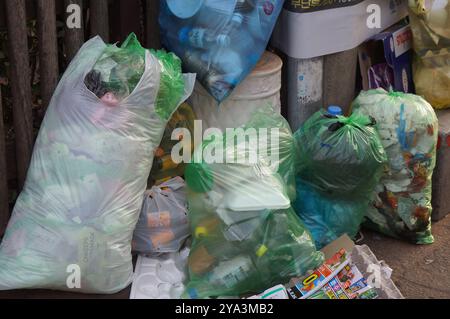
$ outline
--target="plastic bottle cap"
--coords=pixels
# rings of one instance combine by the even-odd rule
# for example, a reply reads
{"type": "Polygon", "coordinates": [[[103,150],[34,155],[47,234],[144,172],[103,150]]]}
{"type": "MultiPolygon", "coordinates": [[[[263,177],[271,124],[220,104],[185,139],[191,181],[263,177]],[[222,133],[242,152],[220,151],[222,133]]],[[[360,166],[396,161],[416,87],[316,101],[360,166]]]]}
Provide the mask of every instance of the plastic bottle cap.
{"type": "Polygon", "coordinates": [[[261,257],[267,253],[268,249],[269,248],[265,245],[261,245],[256,252],[257,257],[261,257]]]}
{"type": "Polygon", "coordinates": [[[337,106],[329,106],[327,111],[328,111],[329,114],[335,116],[339,116],[343,115],[343,112],[341,107],[337,106]]]}
{"type": "Polygon", "coordinates": [[[221,46],[226,47],[230,45],[231,41],[229,36],[224,34],[219,34],[217,38],[217,43],[221,46]]]}
{"type": "Polygon", "coordinates": [[[191,299],[197,299],[198,297],[197,290],[193,288],[189,288],[191,289],[188,289],[188,293],[191,299]]]}
{"type": "Polygon", "coordinates": [[[167,0],[167,4],[170,10],[173,14],[179,18],[184,19],[190,18],[196,14],[200,9],[203,6],[204,0],[167,0]]]}
{"type": "Polygon", "coordinates": [[[189,34],[191,30],[191,28],[187,27],[182,27],[184,28],[180,29],[178,37],[180,42],[183,43],[188,43],[189,39],[189,34]]]}
{"type": "Polygon", "coordinates": [[[234,13],[231,20],[234,22],[235,22],[240,25],[242,24],[244,20],[244,16],[243,15],[239,13],[235,13],[235,15],[234,13]]]}
{"type": "Polygon", "coordinates": [[[208,233],[207,229],[205,228],[207,227],[197,227],[195,230],[195,237],[198,238],[202,236],[206,236],[208,233]]]}

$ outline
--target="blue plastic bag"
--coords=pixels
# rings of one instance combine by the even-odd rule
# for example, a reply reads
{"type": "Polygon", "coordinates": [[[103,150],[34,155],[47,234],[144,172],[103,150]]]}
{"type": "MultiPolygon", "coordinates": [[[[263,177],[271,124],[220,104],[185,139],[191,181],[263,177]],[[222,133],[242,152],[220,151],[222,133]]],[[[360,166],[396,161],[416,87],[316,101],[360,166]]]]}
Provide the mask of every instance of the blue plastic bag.
{"type": "Polygon", "coordinates": [[[312,116],[295,135],[298,152],[297,161],[297,199],[294,205],[295,210],[312,234],[317,247],[321,248],[344,234],[355,237],[366,215],[373,196],[373,192],[383,173],[387,161],[387,157],[376,128],[376,121],[368,116],[354,115],[347,117],[340,115],[342,111],[339,107],[331,107],[326,111],[319,111],[312,116]]]}
{"type": "Polygon", "coordinates": [[[162,0],[161,5],[160,23],[161,29],[161,36],[164,47],[174,52],[182,59],[185,69],[193,73],[197,73],[197,78],[200,82],[215,99],[220,102],[227,98],[235,87],[248,75],[255,66],[266,48],[277,19],[283,6],[284,0],[188,0],[162,0]]]}

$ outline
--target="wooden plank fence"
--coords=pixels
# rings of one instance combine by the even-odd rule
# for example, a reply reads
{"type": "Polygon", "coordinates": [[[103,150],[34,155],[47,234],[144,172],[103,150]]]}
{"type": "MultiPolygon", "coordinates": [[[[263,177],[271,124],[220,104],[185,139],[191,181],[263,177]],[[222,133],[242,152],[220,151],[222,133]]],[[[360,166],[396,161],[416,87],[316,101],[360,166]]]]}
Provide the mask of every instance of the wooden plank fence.
{"type": "Polygon", "coordinates": [[[1,82],[0,86],[0,237],[2,236],[10,215],[11,206],[8,202],[12,194],[18,194],[23,187],[31,157],[37,129],[33,124],[41,122],[61,74],[85,41],[93,36],[100,35],[105,42],[123,41],[128,33],[135,32],[146,47],[160,49],[158,21],[159,7],[159,0],[66,0],[62,1],[50,0],[0,0],[0,29],[6,27],[8,38],[8,53],[9,65],[8,82],[12,103],[14,141],[7,140],[7,132],[3,121],[5,110],[5,96],[2,97],[1,82]],[[39,94],[42,104],[37,114],[33,113],[32,100],[32,71],[30,67],[29,47],[27,21],[36,20],[39,52],[38,56],[39,78],[39,94]],[[71,3],[81,7],[81,28],[68,28],[65,22],[70,14],[66,9],[71,3]],[[64,23],[64,38],[60,41],[58,23],[64,23]]]}

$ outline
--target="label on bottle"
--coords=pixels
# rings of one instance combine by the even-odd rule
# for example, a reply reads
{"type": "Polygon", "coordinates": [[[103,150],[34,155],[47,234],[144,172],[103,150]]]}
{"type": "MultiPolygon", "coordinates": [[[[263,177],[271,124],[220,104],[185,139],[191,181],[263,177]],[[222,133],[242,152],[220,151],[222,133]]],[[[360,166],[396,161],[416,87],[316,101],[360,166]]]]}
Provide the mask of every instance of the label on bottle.
{"type": "Polygon", "coordinates": [[[204,40],[206,32],[206,29],[200,28],[194,28],[196,29],[192,29],[189,33],[189,43],[194,47],[200,48],[204,48],[204,40]]]}
{"type": "Polygon", "coordinates": [[[227,288],[231,288],[240,282],[244,281],[248,276],[251,269],[252,263],[249,257],[240,256],[236,258],[229,261],[225,261],[220,263],[213,271],[212,276],[213,281],[215,281],[222,285],[226,286],[227,288]]]}

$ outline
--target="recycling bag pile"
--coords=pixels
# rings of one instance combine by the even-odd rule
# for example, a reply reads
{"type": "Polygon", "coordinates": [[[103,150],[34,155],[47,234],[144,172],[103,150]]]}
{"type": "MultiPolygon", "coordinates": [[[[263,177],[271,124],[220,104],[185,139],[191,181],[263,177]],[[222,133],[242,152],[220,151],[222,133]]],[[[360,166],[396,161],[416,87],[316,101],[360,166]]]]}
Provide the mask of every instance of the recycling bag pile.
{"type": "MultiPolygon", "coordinates": [[[[218,103],[224,101],[255,66],[265,49],[284,1],[278,0],[189,1],[165,0],[161,2],[160,22],[163,44],[170,51],[144,49],[133,33],[121,45],[105,44],[98,36],[85,43],[62,77],[47,111],[36,142],[25,186],[17,200],[6,232],[0,246],[0,290],[29,289],[39,288],[87,293],[115,294],[133,283],[132,296],[155,298],[208,298],[231,297],[314,299],[328,298],[359,299],[401,295],[386,275],[383,279],[393,295],[371,286],[355,263],[358,259],[380,264],[362,245],[354,247],[355,253],[342,249],[327,257],[325,246],[346,238],[356,240],[362,226],[414,244],[432,244],[431,218],[432,178],[435,166],[439,127],[434,108],[448,107],[448,65],[440,65],[449,45],[447,14],[450,6],[422,10],[422,1],[410,1],[416,54],[416,87],[422,96],[379,89],[361,91],[346,116],[339,106],[326,106],[314,114],[295,133],[271,104],[252,99],[257,108],[241,119],[244,124],[226,131],[208,127],[199,141],[194,108],[187,102],[197,80],[218,103]],[[81,275],[77,289],[68,284],[68,272],[78,268],[81,275]],[[132,252],[140,255],[133,275],[132,252]],[[339,282],[340,291],[334,291],[332,282],[339,282]]],[[[235,112],[248,106],[242,99],[235,112]]]]}

